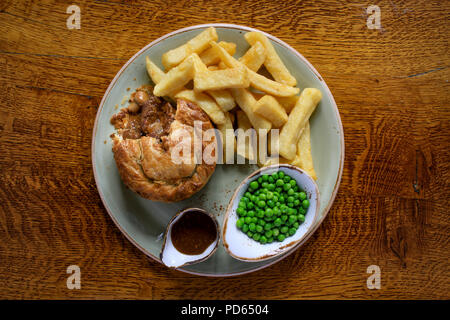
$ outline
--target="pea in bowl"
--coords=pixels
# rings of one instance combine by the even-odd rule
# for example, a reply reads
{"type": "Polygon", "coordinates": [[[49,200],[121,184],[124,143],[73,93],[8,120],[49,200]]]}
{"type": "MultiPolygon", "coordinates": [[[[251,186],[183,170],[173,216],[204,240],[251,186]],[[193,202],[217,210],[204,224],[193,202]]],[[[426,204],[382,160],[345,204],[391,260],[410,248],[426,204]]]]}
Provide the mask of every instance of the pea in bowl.
{"type": "Polygon", "coordinates": [[[241,261],[256,262],[266,260],[298,248],[307,238],[314,225],[319,213],[319,195],[318,188],[314,180],[304,171],[297,167],[287,164],[280,164],[261,168],[250,175],[239,185],[231,199],[226,212],[222,234],[223,243],[226,250],[231,256],[241,261]]]}

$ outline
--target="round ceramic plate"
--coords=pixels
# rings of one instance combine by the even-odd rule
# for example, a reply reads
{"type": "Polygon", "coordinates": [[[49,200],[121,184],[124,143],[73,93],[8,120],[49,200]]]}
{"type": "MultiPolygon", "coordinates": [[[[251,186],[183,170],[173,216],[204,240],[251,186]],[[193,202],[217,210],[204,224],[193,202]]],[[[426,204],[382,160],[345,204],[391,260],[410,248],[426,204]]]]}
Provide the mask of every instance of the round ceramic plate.
{"type": "MultiPolygon", "coordinates": [[[[109,214],[117,226],[131,242],[147,255],[160,262],[159,255],[163,242],[162,236],[170,219],[179,211],[188,207],[200,207],[216,215],[219,223],[223,223],[224,214],[230,199],[242,180],[258,168],[256,165],[218,165],[210,180],[202,190],[189,199],[175,203],[163,203],[147,200],[126,188],[119,175],[112,153],[110,135],[115,131],[110,122],[110,117],[126,104],[121,104],[129,94],[142,85],[152,83],[146,72],[145,57],[148,56],[162,68],[161,57],[164,52],[182,45],[205,29],[213,25],[216,29],[220,40],[237,43],[236,57],[242,56],[249,47],[243,36],[246,32],[259,30],[243,26],[224,24],[206,24],[181,29],[163,36],[144,47],[126,63],[111,82],[100,104],[93,131],[92,152],[94,175],[100,196],[109,214]]],[[[329,211],[338,189],[343,168],[344,148],[343,130],[338,110],[332,95],[323,79],[310,63],[300,54],[284,42],[271,35],[266,34],[290,72],[297,79],[299,88],[312,87],[322,90],[323,97],[310,120],[312,153],[316,172],[318,177],[317,183],[320,195],[320,212],[315,224],[296,248],[303,244],[319,226],[329,211]]],[[[212,257],[201,263],[188,266],[178,269],[188,273],[207,276],[229,276],[247,273],[266,267],[284,258],[296,249],[272,259],[259,262],[245,262],[237,260],[227,254],[221,244],[212,257]]]]}

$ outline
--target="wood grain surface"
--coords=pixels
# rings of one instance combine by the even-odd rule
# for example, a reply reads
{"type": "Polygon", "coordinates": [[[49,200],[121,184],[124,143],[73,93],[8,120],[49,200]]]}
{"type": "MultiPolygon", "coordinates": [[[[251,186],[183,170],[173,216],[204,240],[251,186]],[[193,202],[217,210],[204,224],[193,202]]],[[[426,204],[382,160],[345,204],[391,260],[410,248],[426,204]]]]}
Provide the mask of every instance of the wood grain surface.
{"type": "Polygon", "coordinates": [[[296,1],[118,1],[56,1],[1,0],[0,8],[0,299],[83,299],[88,298],[165,299],[449,299],[450,169],[449,1],[296,1]],[[327,218],[307,244],[286,259],[268,268],[248,275],[229,278],[203,278],[169,270],[146,257],[123,236],[110,219],[98,195],[91,166],[91,134],[98,106],[107,86],[124,63],[141,48],[156,38],[182,27],[210,22],[242,24],[268,32],[287,42],[305,56],[323,76],[335,98],[343,121],[346,147],[345,164],[340,190],[327,218]],[[81,266],[81,290],[68,290],[66,269],[71,263],[81,266]],[[369,290],[366,286],[368,265],[379,265],[381,269],[381,290],[369,290]],[[381,30],[368,30],[366,9],[372,3],[381,8],[381,30]],[[66,9],[71,3],[81,7],[81,29],[68,30],[66,9]]]}

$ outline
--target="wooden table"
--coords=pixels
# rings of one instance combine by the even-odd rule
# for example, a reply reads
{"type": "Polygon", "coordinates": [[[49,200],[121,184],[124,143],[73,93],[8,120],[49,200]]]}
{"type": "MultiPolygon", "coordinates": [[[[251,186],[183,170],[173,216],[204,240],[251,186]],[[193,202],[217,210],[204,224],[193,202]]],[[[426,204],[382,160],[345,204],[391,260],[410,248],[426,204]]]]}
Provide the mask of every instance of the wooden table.
{"type": "Polygon", "coordinates": [[[203,299],[395,299],[450,298],[449,269],[450,126],[449,85],[449,1],[373,1],[381,10],[381,29],[368,29],[367,2],[325,1],[179,1],[45,1],[7,0],[0,3],[0,151],[0,298],[15,299],[113,298],[174,299],[182,298],[203,299]],[[328,217],[307,244],[286,259],[266,269],[244,276],[228,278],[203,278],[169,270],[146,257],[123,236],[107,214],[97,192],[91,165],[91,136],[97,109],[105,90],[121,66],[142,47],[164,34],[183,27],[209,22],[244,24],[271,33],[297,49],[317,68],[329,86],[339,107],[345,133],[345,166],[340,190],[328,217]],[[81,267],[81,290],[68,290],[66,268],[73,263],[81,267]],[[381,272],[381,289],[369,290],[366,285],[368,265],[379,265],[381,272]],[[66,9],[72,3],[81,8],[81,29],[68,29],[66,9]]]}

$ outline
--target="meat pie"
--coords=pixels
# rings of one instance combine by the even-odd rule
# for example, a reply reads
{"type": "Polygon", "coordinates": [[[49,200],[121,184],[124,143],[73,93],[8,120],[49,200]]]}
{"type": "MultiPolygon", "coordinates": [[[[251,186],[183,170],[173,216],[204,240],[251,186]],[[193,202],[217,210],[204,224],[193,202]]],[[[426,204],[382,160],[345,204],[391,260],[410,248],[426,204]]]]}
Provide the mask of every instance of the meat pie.
{"type": "Polygon", "coordinates": [[[112,116],[111,121],[117,131],[112,136],[114,157],[121,177],[126,186],[143,197],[152,200],[167,202],[174,202],[188,198],[201,189],[208,181],[215,169],[215,150],[217,150],[217,143],[214,136],[208,141],[202,141],[202,154],[209,144],[214,144],[212,161],[205,162],[204,157],[199,158],[194,151],[194,122],[198,121],[201,126],[202,132],[195,136],[202,136],[205,131],[213,128],[208,116],[194,103],[184,100],[178,100],[176,109],[168,102],[152,94],[153,90],[152,86],[143,86],[131,95],[129,107],[112,116]],[[182,158],[174,159],[174,154],[182,158]],[[181,152],[174,152],[175,148],[181,152]]]}

